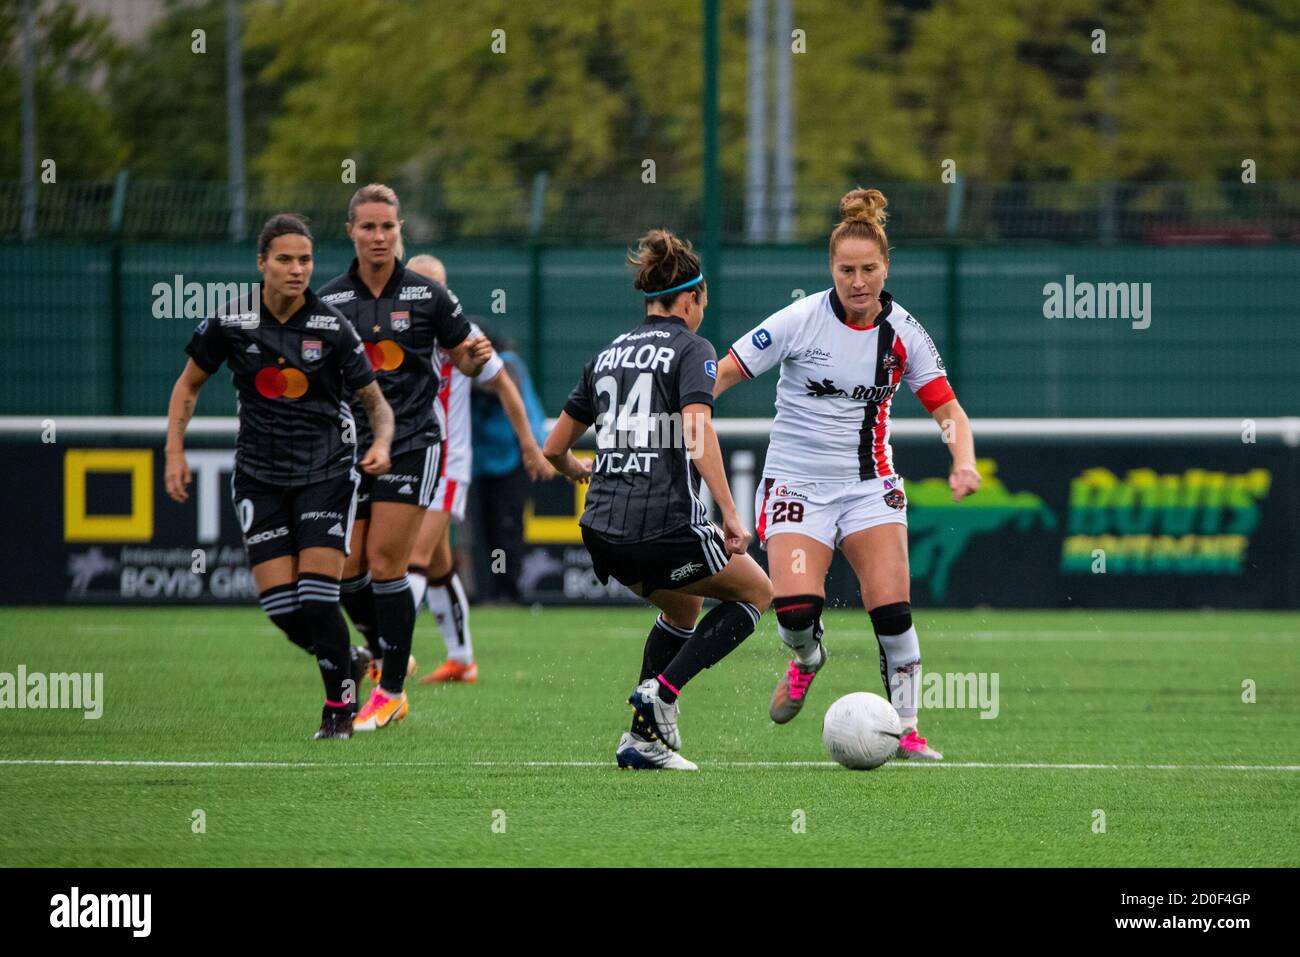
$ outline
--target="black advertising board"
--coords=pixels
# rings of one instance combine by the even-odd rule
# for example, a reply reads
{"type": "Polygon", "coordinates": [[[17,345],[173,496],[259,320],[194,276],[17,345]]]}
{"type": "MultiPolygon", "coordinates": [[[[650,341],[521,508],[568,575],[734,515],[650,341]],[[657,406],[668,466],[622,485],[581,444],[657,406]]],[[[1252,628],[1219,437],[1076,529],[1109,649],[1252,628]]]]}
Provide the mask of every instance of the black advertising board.
{"type": "MultiPolygon", "coordinates": [[[[905,479],[914,604],[921,607],[1295,608],[1300,577],[1300,449],[1275,442],[1014,440],[978,441],[983,489],[965,502],[954,504],[947,488],[947,451],[936,439],[898,441],[894,462],[905,479]]],[[[251,602],[256,597],[229,494],[233,452],[220,438],[187,451],[195,479],[189,503],[178,505],[163,494],[161,436],[60,436],[54,443],[13,436],[0,442],[12,479],[0,490],[11,548],[0,598],[6,604],[151,604],[251,602]]],[[[525,553],[520,578],[525,597],[536,602],[577,604],[636,601],[614,583],[605,588],[594,579],[576,527],[585,491],[557,480],[535,486],[525,514],[525,553]]],[[[734,495],[748,519],[763,458],[764,440],[722,438],[734,495]]],[[[856,583],[838,558],[826,588],[830,604],[856,604],[856,583]]]]}

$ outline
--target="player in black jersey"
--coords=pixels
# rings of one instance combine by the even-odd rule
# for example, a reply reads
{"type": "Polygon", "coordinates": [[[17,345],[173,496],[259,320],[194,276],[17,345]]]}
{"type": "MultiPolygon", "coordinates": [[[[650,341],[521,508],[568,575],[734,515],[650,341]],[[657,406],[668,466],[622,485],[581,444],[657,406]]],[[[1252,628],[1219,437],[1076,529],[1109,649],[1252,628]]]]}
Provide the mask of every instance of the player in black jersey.
{"type": "MultiPolygon", "coordinates": [[[[357,189],[348,206],[347,232],[357,251],[349,270],[321,288],[321,298],[349,317],[363,341],[378,383],[396,417],[391,472],[362,480],[356,526],[358,547],[345,566],[342,603],[375,654],[377,684],[353,724],[357,731],[374,730],[401,721],[410,709],[403,685],[408,674],[416,608],[406,575],[410,554],[442,470],[440,428],[433,405],[440,385],[435,350],[441,346],[465,375],[476,375],[493,354],[486,337],[473,336],[458,299],[443,285],[405,269],[398,255],[401,242],[400,204],[394,190],[376,183],[357,189]]],[[[369,440],[370,423],[358,419],[359,442],[369,440]]]]}
{"type": "Polygon", "coordinates": [[[347,628],[339,608],[339,589],[356,506],[355,429],[347,394],[354,393],[365,407],[374,435],[360,466],[368,476],[388,471],[394,416],[375,381],[360,338],[345,317],[319,300],[309,287],[313,266],[311,233],[299,217],[283,213],[267,220],[259,239],[257,264],[263,278],[260,302],[228,305],[199,324],[185,350],[190,357],[172,391],[168,412],[165,479],[167,493],[177,502],[187,501],[191,473],[184,456],[183,438],[202,386],[225,362],[230,368],[238,398],[239,428],[232,485],[235,508],[264,611],[292,641],[316,657],[327,694],[318,738],[351,738],[356,692],[347,628]]]}
{"type": "Polygon", "coordinates": [[[697,258],[690,246],[666,230],[651,230],[628,259],[637,269],[635,286],[647,300],[645,322],[618,337],[586,365],[542,451],[555,468],[573,482],[591,480],[580,528],[596,574],[605,583],[612,576],[662,610],[645,643],[639,683],[629,698],[634,714],[631,728],[618,743],[615,760],[624,768],[696,770],[680,753],[676,699],[689,679],[722,659],[752,633],[771,600],[771,583],[746,550],[751,537],[740,521],[728,485],[711,419],[717,364],[713,346],[696,334],[707,306],[707,291],[697,258]],[[582,463],[569,451],[592,424],[596,425],[598,450],[593,464],[582,463]],[[709,522],[699,491],[701,477],[721,510],[723,532],[709,522]],[[704,596],[721,600],[696,626],[704,596]]]}

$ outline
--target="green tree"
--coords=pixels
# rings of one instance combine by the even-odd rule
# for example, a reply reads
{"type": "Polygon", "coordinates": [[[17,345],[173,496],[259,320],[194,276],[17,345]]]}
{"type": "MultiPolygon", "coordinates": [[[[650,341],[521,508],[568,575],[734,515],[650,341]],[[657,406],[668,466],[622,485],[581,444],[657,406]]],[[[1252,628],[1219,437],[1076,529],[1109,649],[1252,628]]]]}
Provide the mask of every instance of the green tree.
{"type": "MultiPolygon", "coordinates": [[[[193,181],[218,181],[228,179],[228,133],[226,67],[226,33],[223,0],[208,0],[197,7],[170,0],[168,10],[134,49],[113,78],[110,86],[115,125],[128,142],[125,163],[136,177],[193,181]],[[194,31],[201,31],[206,52],[195,52],[194,31]]],[[[259,78],[271,55],[265,50],[244,50],[243,62],[246,149],[252,152],[264,140],[285,89],[295,79],[290,75],[269,82],[259,78]]]]}
{"type": "MultiPolygon", "coordinates": [[[[103,95],[96,88],[96,79],[115,64],[121,55],[104,19],[81,12],[72,0],[60,0],[54,3],[38,4],[34,41],[37,163],[47,158],[55,160],[59,181],[105,178],[117,168],[125,151],[103,95]]],[[[22,14],[20,4],[11,1],[0,6],[0,130],[0,155],[5,156],[2,177],[18,179],[21,173],[21,44],[22,14]]]]}
{"type": "Polygon", "coordinates": [[[1243,159],[1256,160],[1261,181],[1300,178],[1300,8],[1291,0],[1201,0],[1194,4],[1172,0],[1155,0],[1143,18],[1140,33],[1130,38],[1118,38],[1113,53],[1119,60],[1109,93],[1104,78],[1095,78],[1089,93],[1098,110],[1109,109],[1118,129],[1109,158],[1113,178],[1142,180],[1239,181],[1243,159]]]}

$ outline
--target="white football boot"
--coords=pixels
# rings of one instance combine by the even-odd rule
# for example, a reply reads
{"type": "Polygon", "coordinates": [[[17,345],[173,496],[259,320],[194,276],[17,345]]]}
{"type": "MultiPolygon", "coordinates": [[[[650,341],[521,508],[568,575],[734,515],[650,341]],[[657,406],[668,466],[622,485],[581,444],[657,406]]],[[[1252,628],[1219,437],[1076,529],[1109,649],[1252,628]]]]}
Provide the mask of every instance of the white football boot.
{"type": "Polygon", "coordinates": [[[620,769],[630,769],[696,771],[699,767],[656,740],[648,740],[630,732],[624,732],[616,749],[616,759],[620,769]]]}
{"type": "Polygon", "coordinates": [[[659,696],[659,684],[657,678],[650,678],[640,684],[634,691],[628,700],[639,719],[638,725],[645,729],[643,733],[645,737],[655,738],[674,751],[680,750],[681,740],[677,725],[678,707],[676,702],[670,704],[663,702],[659,696]]]}

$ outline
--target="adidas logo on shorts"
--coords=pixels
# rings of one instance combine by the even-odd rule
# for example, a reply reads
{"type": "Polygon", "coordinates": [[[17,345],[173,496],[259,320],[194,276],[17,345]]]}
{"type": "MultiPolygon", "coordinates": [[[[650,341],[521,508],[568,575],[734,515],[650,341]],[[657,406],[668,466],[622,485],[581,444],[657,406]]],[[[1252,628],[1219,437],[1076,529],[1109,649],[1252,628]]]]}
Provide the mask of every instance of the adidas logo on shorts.
{"type": "Polygon", "coordinates": [[[399,490],[399,494],[406,495],[413,494],[414,491],[412,486],[408,483],[403,485],[399,490]]]}
{"type": "Polygon", "coordinates": [[[341,523],[336,523],[329,529],[327,534],[335,536],[344,537],[345,533],[341,523]]]}

